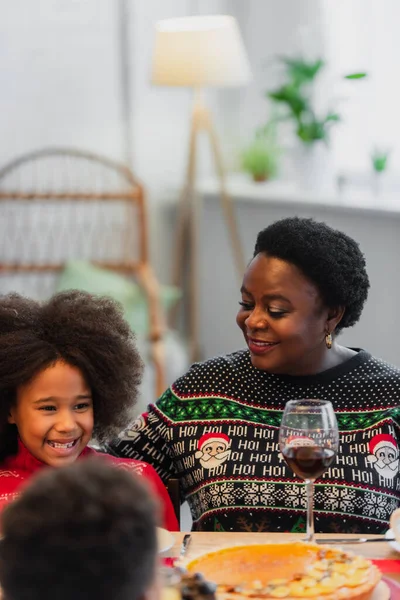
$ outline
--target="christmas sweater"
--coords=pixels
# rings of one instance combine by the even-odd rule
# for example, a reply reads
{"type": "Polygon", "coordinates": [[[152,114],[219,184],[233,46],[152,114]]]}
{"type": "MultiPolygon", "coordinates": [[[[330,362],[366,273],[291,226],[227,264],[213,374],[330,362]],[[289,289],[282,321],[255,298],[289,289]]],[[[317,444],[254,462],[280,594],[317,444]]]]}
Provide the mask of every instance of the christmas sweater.
{"type": "MultiPolygon", "coordinates": [[[[47,465],[35,458],[19,439],[17,455],[8,456],[0,466],[0,510],[20,494],[25,484],[38,472],[47,467],[47,465]]],[[[146,479],[151,489],[158,499],[161,510],[162,523],[164,527],[172,531],[178,531],[179,527],[171,501],[165,486],[152,466],[143,462],[134,460],[117,458],[97,452],[87,446],[78,459],[94,456],[98,456],[110,461],[118,467],[137,474],[146,479]]]]}
{"type": "Polygon", "coordinates": [[[294,399],[317,398],[331,401],[335,410],[340,433],[338,454],[334,462],[315,484],[315,527],[317,532],[358,532],[376,534],[387,530],[389,516],[400,504],[399,452],[400,427],[400,370],[360,350],[343,364],[313,376],[292,376],[271,374],[253,367],[248,350],[244,350],[196,364],[168,390],[112,444],[112,451],[122,457],[136,457],[151,463],[164,480],[173,477],[179,478],[183,501],[188,501],[193,519],[193,530],[258,531],[281,531],[300,532],[306,529],[306,495],[304,483],[292,473],[280,453],[278,440],[280,424],[286,401],[294,399]]]}

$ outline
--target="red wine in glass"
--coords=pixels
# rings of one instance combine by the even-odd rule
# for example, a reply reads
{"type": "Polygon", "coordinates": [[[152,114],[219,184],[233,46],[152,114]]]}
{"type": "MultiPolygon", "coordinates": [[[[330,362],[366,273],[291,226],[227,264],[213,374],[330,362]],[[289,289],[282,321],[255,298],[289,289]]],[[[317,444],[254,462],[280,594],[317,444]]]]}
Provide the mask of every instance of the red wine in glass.
{"type": "Polygon", "coordinates": [[[305,480],[307,495],[307,530],[306,541],[314,541],[314,532],[313,505],[314,501],[314,481],[324,473],[332,464],[338,450],[338,427],[332,405],[329,401],[314,399],[288,401],[285,406],[279,433],[279,445],[283,456],[288,465],[298,477],[305,480]]]}
{"type": "Polygon", "coordinates": [[[304,446],[292,446],[288,445],[283,448],[282,453],[288,465],[297,476],[303,479],[309,479],[314,480],[324,473],[326,469],[330,467],[335,458],[335,452],[328,448],[322,448],[316,445],[304,446]]]}

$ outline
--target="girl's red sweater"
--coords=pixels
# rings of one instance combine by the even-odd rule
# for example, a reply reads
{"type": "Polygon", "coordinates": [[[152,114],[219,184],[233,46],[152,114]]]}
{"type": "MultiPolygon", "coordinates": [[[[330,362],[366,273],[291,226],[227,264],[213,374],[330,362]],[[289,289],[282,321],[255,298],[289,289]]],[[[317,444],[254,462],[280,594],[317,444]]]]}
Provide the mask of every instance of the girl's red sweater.
{"type": "MultiPolygon", "coordinates": [[[[7,457],[0,467],[0,512],[6,504],[15,499],[33,476],[44,468],[51,468],[34,457],[19,439],[18,444],[18,454],[7,457]]],[[[87,446],[77,460],[92,456],[102,457],[113,463],[116,467],[131,471],[144,478],[159,501],[162,519],[162,526],[171,531],[179,531],[179,525],[171,501],[165,486],[152,466],[144,462],[132,459],[118,458],[97,452],[87,446]]]]}

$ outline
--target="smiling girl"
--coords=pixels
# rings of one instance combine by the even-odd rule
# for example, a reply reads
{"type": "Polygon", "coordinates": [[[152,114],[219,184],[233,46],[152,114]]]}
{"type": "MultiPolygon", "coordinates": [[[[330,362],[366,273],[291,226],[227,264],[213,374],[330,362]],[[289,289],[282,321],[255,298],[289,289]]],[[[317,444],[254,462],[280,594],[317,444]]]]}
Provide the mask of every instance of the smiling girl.
{"type": "MultiPolygon", "coordinates": [[[[0,297],[0,508],[18,495],[23,484],[33,475],[44,467],[60,467],[97,453],[88,445],[93,436],[100,444],[113,437],[128,421],[136,400],[143,367],[134,342],[134,337],[118,306],[109,298],[96,298],[83,292],[71,291],[55,295],[50,301],[42,304],[15,294],[0,297]]],[[[146,478],[160,501],[163,515],[163,525],[172,530],[179,529],[171,502],[165,487],[153,468],[144,462],[101,455],[118,467],[131,470],[146,478]]]]}

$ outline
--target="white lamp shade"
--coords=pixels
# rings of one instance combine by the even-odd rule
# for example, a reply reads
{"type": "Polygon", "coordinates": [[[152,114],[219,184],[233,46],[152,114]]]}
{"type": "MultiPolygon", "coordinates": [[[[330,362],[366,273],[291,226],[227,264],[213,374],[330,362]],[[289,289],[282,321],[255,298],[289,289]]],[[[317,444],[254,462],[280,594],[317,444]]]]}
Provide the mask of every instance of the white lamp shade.
{"type": "Polygon", "coordinates": [[[233,16],[195,16],[159,21],[156,25],[156,33],[152,67],[152,82],[159,85],[178,86],[236,86],[246,84],[251,78],[251,71],[246,52],[236,21],[233,16]]]}

